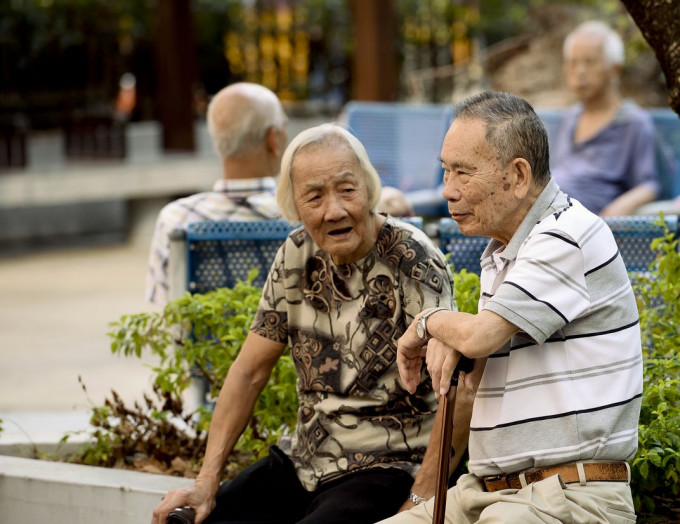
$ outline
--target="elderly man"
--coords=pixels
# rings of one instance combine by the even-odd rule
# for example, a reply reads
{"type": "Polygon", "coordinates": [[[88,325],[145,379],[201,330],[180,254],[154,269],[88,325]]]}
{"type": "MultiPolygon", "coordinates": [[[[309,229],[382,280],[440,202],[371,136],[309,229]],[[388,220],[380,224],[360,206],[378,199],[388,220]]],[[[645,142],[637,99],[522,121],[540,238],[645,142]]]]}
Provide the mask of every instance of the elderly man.
{"type": "Polygon", "coordinates": [[[235,83],[219,91],[210,102],[207,114],[208,129],[221,162],[222,178],[215,183],[212,191],[199,193],[167,204],[159,214],[153,236],[149,258],[146,293],[147,300],[162,305],[169,299],[168,266],[170,240],[169,235],[175,229],[183,229],[191,222],[210,220],[247,220],[270,219],[279,216],[275,200],[276,183],[274,177],[279,174],[281,157],[288,141],[286,129],[287,118],[279,100],[273,92],[262,86],[250,83],[235,83]]]}
{"type": "Polygon", "coordinates": [[[630,215],[640,206],[655,199],[660,189],[657,177],[655,149],[655,132],[651,117],[631,101],[623,101],[619,92],[619,82],[624,59],[624,45],[618,34],[602,22],[592,21],[581,25],[565,38],[563,53],[566,81],[569,88],[580,102],[568,110],[555,138],[551,158],[552,175],[565,193],[581,202],[587,209],[602,216],[630,215]]]}
{"type": "Polygon", "coordinates": [[[444,256],[421,230],[374,211],[380,197],[380,181],[361,143],[349,132],[331,123],[301,131],[284,152],[277,201],[284,217],[303,226],[292,232],[275,256],[251,330],[225,380],[215,408],[203,465],[192,488],[170,492],[154,511],[153,524],[164,524],[169,511],[177,506],[190,505],[196,512],[197,524],[256,523],[369,524],[394,513],[407,502],[410,490],[426,493],[434,491],[430,458],[423,474],[419,473],[435,420],[436,401],[429,380],[409,394],[399,383],[396,363],[397,341],[420,310],[438,307],[455,311],[452,279],[444,256]],[[231,481],[219,486],[226,460],[249,420],[257,396],[266,384],[272,368],[288,346],[296,365],[299,407],[297,424],[292,435],[231,481]]]}
{"type": "MultiPolygon", "coordinates": [[[[456,117],[445,137],[441,153],[449,212],[464,234],[489,236],[491,240],[482,257],[481,294],[478,314],[436,311],[428,316],[426,362],[436,392],[446,394],[454,366],[462,355],[476,359],[476,366],[485,366],[474,404],[470,425],[469,470],[447,494],[447,523],[635,522],[627,460],[635,456],[642,384],[642,362],[638,312],[626,270],[611,231],[601,219],[562,192],[549,173],[547,133],[531,106],[521,98],[505,93],[486,92],[463,101],[455,110],[456,117]]],[[[418,316],[398,342],[398,366],[406,389],[414,391],[420,380],[422,340],[417,331],[418,316]]],[[[385,521],[391,524],[430,523],[434,499],[385,521]]]]}

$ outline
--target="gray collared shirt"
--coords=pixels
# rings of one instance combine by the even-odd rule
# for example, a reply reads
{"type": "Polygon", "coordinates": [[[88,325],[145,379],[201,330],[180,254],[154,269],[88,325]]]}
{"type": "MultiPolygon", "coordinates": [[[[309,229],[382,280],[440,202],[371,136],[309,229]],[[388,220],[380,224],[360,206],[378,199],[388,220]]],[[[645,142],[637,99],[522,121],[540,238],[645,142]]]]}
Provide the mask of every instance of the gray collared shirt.
{"type": "Polygon", "coordinates": [[[588,140],[576,143],[574,139],[575,128],[584,108],[580,105],[573,106],[567,110],[552,143],[550,168],[553,177],[565,193],[578,200],[593,213],[599,214],[604,207],[624,193],[641,185],[649,186],[657,195],[660,189],[657,172],[655,129],[650,115],[631,102],[624,102],[613,121],[588,140]]]}

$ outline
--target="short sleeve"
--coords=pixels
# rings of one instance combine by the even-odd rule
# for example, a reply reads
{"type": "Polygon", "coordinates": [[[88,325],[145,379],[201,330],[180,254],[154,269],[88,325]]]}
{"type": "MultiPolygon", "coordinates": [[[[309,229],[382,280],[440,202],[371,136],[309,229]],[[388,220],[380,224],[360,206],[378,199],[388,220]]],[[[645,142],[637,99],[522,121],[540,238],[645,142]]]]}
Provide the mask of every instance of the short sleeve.
{"type": "Polygon", "coordinates": [[[284,272],[285,250],[285,242],[278,250],[266,280],[255,317],[251,325],[252,332],[276,342],[288,343],[288,324],[287,303],[283,276],[284,272]]]}
{"type": "Polygon", "coordinates": [[[590,307],[591,302],[586,285],[583,254],[578,244],[564,232],[555,233],[548,231],[531,236],[519,251],[515,264],[509,271],[505,280],[499,287],[493,297],[486,301],[484,308],[496,313],[525,332],[540,344],[590,307]]]}
{"type": "Polygon", "coordinates": [[[431,240],[423,234],[422,238],[416,237],[417,243],[425,249],[421,260],[416,264],[412,265],[405,262],[402,263],[402,272],[407,278],[402,278],[402,291],[404,298],[404,312],[408,326],[421,311],[434,307],[443,307],[453,311],[457,311],[454,294],[453,281],[450,266],[442,252],[432,244],[431,240]]]}

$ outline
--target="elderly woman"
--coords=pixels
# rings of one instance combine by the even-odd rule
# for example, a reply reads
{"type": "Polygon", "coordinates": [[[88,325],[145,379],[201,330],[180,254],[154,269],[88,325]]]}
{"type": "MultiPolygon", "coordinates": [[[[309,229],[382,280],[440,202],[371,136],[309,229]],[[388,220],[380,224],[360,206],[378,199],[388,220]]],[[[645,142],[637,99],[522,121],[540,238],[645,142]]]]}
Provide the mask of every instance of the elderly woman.
{"type": "MultiPolygon", "coordinates": [[[[163,524],[170,509],[187,504],[196,509],[196,523],[228,523],[239,522],[370,523],[395,513],[407,500],[426,449],[433,425],[436,400],[428,380],[412,396],[400,385],[396,363],[396,342],[419,312],[432,307],[455,309],[451,276],[443,255],[420,230],[374,211],[380,195],[380,181],[361,143],[343,128],[326,123],[299,133],[284,152],[277,198],[283,216],[304,226],[292,232],[280,249],[270,271],[251,330],[227,376],[215,407],[203,466],[192,487],[170,492],[154,511],[154,524],[163,524]],[[273,367],[288,345],[297,366],[299,407],[297,425],[289,440],[271,448],[270,454],[219,487],[225,463],[251,415],[255,400],[266,384],[273,367]]],[[[432,476],[423,474],[423,486],[432,482],[432,476]]]]}

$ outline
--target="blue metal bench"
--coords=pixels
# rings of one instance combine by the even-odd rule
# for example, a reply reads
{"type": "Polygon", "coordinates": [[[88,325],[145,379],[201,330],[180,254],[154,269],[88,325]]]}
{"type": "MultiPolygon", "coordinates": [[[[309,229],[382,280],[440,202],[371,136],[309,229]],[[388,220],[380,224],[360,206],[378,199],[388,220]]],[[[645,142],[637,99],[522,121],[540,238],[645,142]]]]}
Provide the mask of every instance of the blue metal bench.
{"type": "MultiPolygon", "coordinates": [[[[444,104],[425,104],[421,105],[371,102],[350,102],[345,106],[348,130],[356,136],[363,144],[373,165],[379,174],[384,185],[395,187],[407,193],[420,190],[436,190],[438,195],[443,173],[439,156],[443,140],[452,120],[452,107],[444,104]]],[[[446,213],[445,203],[442,198],[439,202],[414,206],[416,215],[441,216],[446,213]]]]}
{"type": "MultiPolygon", "coordinates": [[[[609,217],[604,219],[612,230],[627,269],[630,273],[645,272],[656,256],[650,249],[650,241],[663,235],[664,228],[654,223],[658,217],[646,216],[609,217]]],[[[441,219],[439,225],[440,248],[446,254],[448,253],[456,271],[463,269],[477,274],[481,273],[480,258],[489,240],[485,237],[463,235],[455,221],[451,219],[441,219]]],[[[678,236],[678,215],[665,216],[666,227],[678,236]]]]}
{"type": "MultiPolygon", "coordinates": [[[[664,227],[654,224],[659,217],[647,216],[627,216],[625,217],[608,217],[604,219],[609,226],[613,233],[627,269],[631,273],[638,273],[647,271],[650,266],[657,254],[651,251],[650,244],[653,239],[661,237],[664,233],[664,227]]],[[[666,227],[677,236],[678,232],[678,216],[674,215],[665,216],[666,227]]]]}
{"type": "MultiPolygon", "coordinates": [[[[208,221],[189,224],[185,235],[186,247],[186,288],[193,293],[203,293],[221,287],[233,287],[238,280],[245,280],[252,268],[258,268],[258,275],[253,283],[258,286],[263,285],[279,248],[292,230],[300,226],[291,224],[284,220],[258,220],[256,221],[208,221]]],[[[409,217],[402,220],[422,229],[424,220],[420,217],[409,217]]]]}
{"type": "Polygon", "coordinates": [[[259,271],[254,283],[259,286],[263,285],[277,251],[290,232],[297,227],[283,220],[257,220],[255,221],[211,221],[191,223],[187,228],[186,235],[187,277],[187,289],[193,293],[203,293],[221,287],[233,287],[238,280],[245,280],[253,267],[259,271]]]}
{"type": "Polygon", "coordinates": [[[489,241],[489,238],[480,236],[466,236],[461,232],[457,222],[450,218],[442,218],[439,223],[439,236],[440,248],[443,253],[450,256],[449,262],[453,263],[454,271],[457,272],[463,269],[478,275],[481,273],[480,258],[489,241]]]}
{"type": "MultiPolygon", "coordinates": [[[[372,102],[350,102],[345,107],[348,128],[364,145],[371,161],[380,175],[384,185],[396,187],[407,193],[429,189],[435,196],[433,201],[415,204],[415,214],[427,216],[446,216],[446,206],[443,198],[439,201],[442,179],[441,163],[438,158],[445,134],[453,119],[452,107],[445,104],[426,104],[422,105],[372,102]]],[[[657,161],[661,191],[658,200],[668,200],[680,194],[680,118],[669,108],[650,108],[649,111],[657,131],[657,161]]],[[[551,144],[563,115],[563,109],[550,109],[540,108],[536,113],[544,121],[551,144]]]]}
{"type": "Polygon", "coordinates": [[[680,117],[670,109],[662,108],[653,108],[648,110],[652,117],[657,134],[657,164],[659,171],[659,179],[661,186],[661,193],[658,200],[671,199],[680,195],[680,117]]]}

